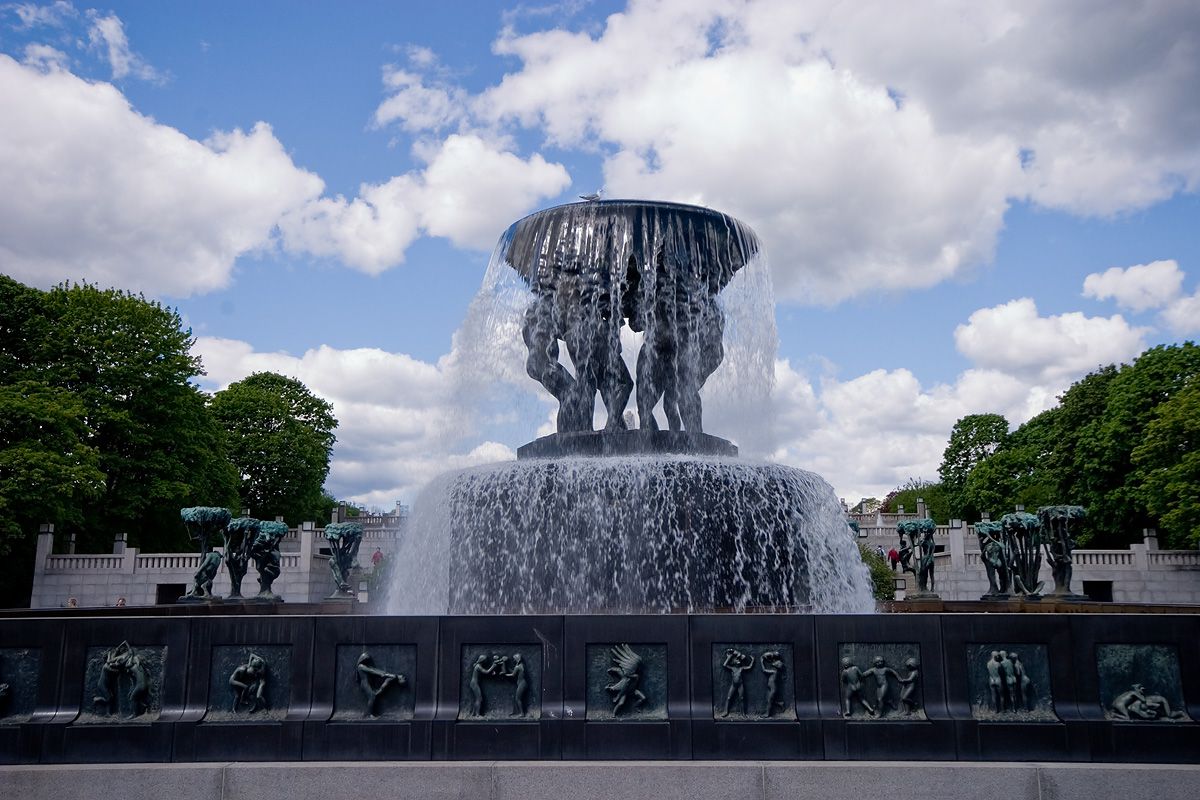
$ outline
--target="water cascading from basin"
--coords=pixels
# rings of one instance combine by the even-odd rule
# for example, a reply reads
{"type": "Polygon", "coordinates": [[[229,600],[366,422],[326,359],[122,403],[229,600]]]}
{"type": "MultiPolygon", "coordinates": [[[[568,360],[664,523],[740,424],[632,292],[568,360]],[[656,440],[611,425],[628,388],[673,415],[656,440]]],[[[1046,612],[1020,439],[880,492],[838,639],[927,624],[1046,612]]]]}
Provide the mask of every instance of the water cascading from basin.
{"type": "Polygon", "coordinates": [[[789,467],[735,458],[738,447],[704,429],[714,419],[757,452],[770,447],[770,392],[776,340],[768,272],[757,238],[748,227],[725,214],[694,206],[636,201],[604,201],[555,207],[519,220],[502,236],[455,346],[462,397],[483,398],[473,416],[502,418],[506,396],[517,397],[535,380],[557,401],[552,432],[518,449],[518,459],[444,474],[429,484],[415,502],[389,595],[388,610],[394,613],[651,613],[761,609],[854,612],[872,609],[868,579],[833,489],[817,475],[789,467]],[[626,407],[638,409],[631,427],[626,407]]]}

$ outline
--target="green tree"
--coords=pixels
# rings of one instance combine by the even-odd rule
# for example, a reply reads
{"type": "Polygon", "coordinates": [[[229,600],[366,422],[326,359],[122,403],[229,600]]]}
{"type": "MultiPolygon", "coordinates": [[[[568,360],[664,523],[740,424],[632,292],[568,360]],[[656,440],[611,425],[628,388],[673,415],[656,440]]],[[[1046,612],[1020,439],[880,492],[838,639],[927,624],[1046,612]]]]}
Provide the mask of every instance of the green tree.
{"type": "Polygon", "coordinates": [[[150,550],[176,550],[191,547],[178,517],[179,507],[197,505],[229,505],[236,502],[234,472],[226,457],[221,431],[206,409],[206,397],[190,380],[203,373],[199,358],[191,353],[193,338],[175,311],[131,293],[80,285],[56,287],[45,295],[44,304],[52,333],[41,346],[39,374],[46,381],[73,394],[85,408],[89,444],[97,450],[105,480],[104,493],[85,506],[80,542],[87,549],[109,547],[115,532],[129,533],[131,544],[150,550]]]}
{"type": "Polygon", "coordinates": [[[36,542],[31,533],[40,523],[50,522],[59,526],[80,524],[83,520],[84,503],[102,494],[105,476],[100,470],[98,452],[84,441],[87,435],[83,405],[69,392],[34,381],[23,381],[9,385],[0,385],[0,555],[6,555],[14,566],[0,581],[0,608],[14,607],[28,603],[32,580],[32,564],[36,542]]]}
{"type": "Polygon", "coordinates": [[[242,503],[260,518],[284,517],[289,523],[328,518],[329,509],[323,487],[327,474],[337,423],[330,404],[314,395],[300,381],[269,372],[254,374],[215,394],[210,403],[210,410],[226,431],[230,457],[240,477],[239,492],[242,503]]]}
{"type": "Polygon", "coordinates": [[[860,556],[869,569],[873,596],[877,602],[893,600],[895,596],[895,576],[886,559],[880,555],[873,547],[860,542],[858,545],[860,556]]]}
{"type": "Polygon", "coordinates": [[[1188,384],[1157,407],[1153,418],[1145,428],[1145,437],[1132,451],[1132,460],[1135,468],[1133,478],[1148,511],[1158,518],[1165,542],[1171,547],[1182,548],[1200,544],[1200,378],[1193,378],[1188,384]]]}
{"type": "Polygon", "coordinates": [[[1011,511],[1018,505],[1031,509],[1056,502],[1058,494],[1053,472],[1048,466],[1053,455],[1059,409],[1052,409],[1035,417],[1014,431],[997,451],[979,463],[969,474],[961,496],[964,506],[979,512],[988,512],[994,518],[1011,511]]]}
{"type": "Polygon", "coordinates": [[[925,501],[928,516],[941,524],[945,524],[949,519],[949,498],[942,484],[926,480],[910,478],[905,484],[891,491],[883,501],[882,510],[886,513],[897,513],[900,506],[904,507],[906,513],[916,512],[918,499],[925,501]]]}
{"type": "Polygon", "coordinates": [[[9,497],[19,489],[20,503],[0,509],[0,527],[21,537],[9,540],[14,552],[8,585],[31,571],[35,526],[42,521],[56,522],[61,533],[76,533],[82,550],[107,550],[115,533],[128,533],[132,545],[151,550],[177,550],[191,547],[177,515],[180,506],[236,503],[235,476],[224,451],[222,432],[206,409],[206,397],[189,381],[201,373],[200,360],[191,354],[192,339],[176,312],[136,295],[84,285],[62,285],[44,293],[0,275],[0,385],[4,390],[3,419],[12,426],[0,445],[0,459],[9,465],[9,497]],[[46,445],[37,451],[37,439],[46,445]]]}
{"type": "MultiPolygon", "coordinates": [[[[1142,481],[1134,475],[1133,451],[1143,440],[1158,408],[1200,373],[1200,348],[1189,342],[1180,345],[1160,346],[1144,351],[1133,363],[1104,371],[1103,398],[1088,396],[1085,402],[1075,403],[1072,395],[1095,379],[1090,375],[1067,392],[1062,406],[1083,405],[1074,419],[1062,426],[1063,439],[1060,449],[1064,482],[1060,487],[1065,501],[1084,505],[1088,510],[1087,523],[1079,541],[1096,546],[1121,546],[1140,539],[1142,528],[1158,526],[1158,519],[1149,507],[1142,481]]],[[[1094,396],[1100,387],[1088,388],[1094,396]]]]}
{"type": "Polygon", "coordinates": [[[949,498],[949,511],[952,516],[970,521],[978,520],[979,509],[968,505],[963,493],[969,475],[976,466],[995,453],[1007,440],[1009,427],[1006,419],[1000,414],[975,414],[960,418],[953,427],[939,470],[939,478],[949,498]]]}

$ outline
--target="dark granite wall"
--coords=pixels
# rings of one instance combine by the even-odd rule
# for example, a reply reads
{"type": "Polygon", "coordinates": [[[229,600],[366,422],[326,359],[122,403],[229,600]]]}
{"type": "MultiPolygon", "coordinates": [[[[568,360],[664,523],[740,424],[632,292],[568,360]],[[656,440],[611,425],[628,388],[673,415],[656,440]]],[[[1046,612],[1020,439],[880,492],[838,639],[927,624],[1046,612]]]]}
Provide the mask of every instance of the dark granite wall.
{"type": "Polygon", "coordinates": [[[1200,762],[1200,619],[1200,615],[1012,614],[751,615],[404,618],[277,613],[268,615],[147,616],[0,618],[0,763],[454,759],[844,759],[1200,762]],[[131,714],[132,671],[117,676],[119,700],[113,714],[96,714],[97,684],[107,651],[128,641],[148,681],[145,713],[131,714]],[[232,710],[230,675],[254,653],[268,663],[264,708],[232,710]],[[860,691],[869,706],[877,707],[879,675],[887,682],[884,713],[869,713],[860,703],[845,717],[843,705],[850,682],[843,658],[863,674],[860,691]],[[371,717],[356,665],[363,652],[389,680],[371,717]],[[478,680],[482,711],[474,714],[471,670],[481,655],[484,669],[499,665],[478,680]],[[770,671],[774,670],[775,703],[767,714],[770,671]]]}

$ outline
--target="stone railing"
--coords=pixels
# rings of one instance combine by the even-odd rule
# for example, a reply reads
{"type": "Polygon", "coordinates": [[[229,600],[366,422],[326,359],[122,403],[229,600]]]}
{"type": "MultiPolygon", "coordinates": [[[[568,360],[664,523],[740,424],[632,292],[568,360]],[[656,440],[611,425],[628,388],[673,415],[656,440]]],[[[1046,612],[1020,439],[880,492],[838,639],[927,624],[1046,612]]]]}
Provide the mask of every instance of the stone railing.
{"type": "Polygon", "coordinates": [[[157,569],[163,569],[172,570],[176,569],[195,570],[199,568],[200,558],[199,554],[150,554],[146,555],[138,555],[136,561],[136,570],[157,569]]]}
{"type": "Polygon", "coordinates": [[[1132,568],[1136,566],[1134,552],[1127,550],[1077,550],[1072,554],[1075,567],[1132,568]]]}
{"type": "Polygon", "coordinates": [[[1149,566],[1154,567],[1200,567],[1200,551],[1151,551],[1147,553],[1149,566]]]}
{"type": "Polygon", "coordinates": [[[68,554],[66,555],[51,555],[46,558],[45,567],[47,571],[106,570],[121,570],[123,563],[122,555],[104,554],[68,554]]]}

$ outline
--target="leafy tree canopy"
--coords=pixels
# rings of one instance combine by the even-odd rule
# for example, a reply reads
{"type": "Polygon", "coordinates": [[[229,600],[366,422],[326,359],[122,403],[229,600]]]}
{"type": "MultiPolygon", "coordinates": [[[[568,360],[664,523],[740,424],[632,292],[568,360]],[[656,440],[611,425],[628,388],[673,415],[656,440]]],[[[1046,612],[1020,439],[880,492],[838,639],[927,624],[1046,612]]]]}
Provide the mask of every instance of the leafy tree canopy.
{"type": "MultiPolygon", "coordinates": [[[[23,574],[31,570],[33,534],[39,522],[55,522],[60,532],[76,532],[81,550],[107,550],[115,533],[127,533],[134,547],[168,551],[189,547],[177,510],[187,505],[236,503],[234,472],[225,455],[222,432],[205,408],[205,395],[189,381],[202,373],[199,359],[191,353],[192,338],[175,311],[130,293],[84,285],[60,285],[44,293],[0,275],[0,416],[4,429],[0,441],[5,499],[0,505],[0,527],[20,539],[8,539],[20,556],[11,568],[23,574]]],[[[6,591],[2,601],[11,606],[13,599],[6,591]]]]}
{"type": "Polygon", "coordinates": [[[925,501],[927,515],[940,524],[946,524],[950,518],[948,494],[941,483],[911,478],[903,484],[890,492],[883,501],[882,510],[887,513],[897,513],[902,505],[906,513],[916,513],[918,499],[925,501]]]}
{"type": "Polygon", "coordinates": [[[291,524],[328,518],[330,509],[323,485],[329,470],[329,462],[337,425],[331,405],[308,390],[300,381],[270,372],[254,374],[215,394],[209,408],[225,430],[229,447],[229,455],[240,477],[239,496],[254,516],[265,519],[282,516],[291,524]]]}
{"type": "Polygon", "coordinates": [[[997,414],[976,414],[966,416],[958,420],[953,427],[939,470],[939,478],[949,497],[949,512],[953,517],[973,520],[978,519],[979,509],[966,504],[963,491],[972,470],[1004,445],[1009,435],[1009,425],[1004,416],[997,414]]]}

